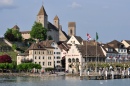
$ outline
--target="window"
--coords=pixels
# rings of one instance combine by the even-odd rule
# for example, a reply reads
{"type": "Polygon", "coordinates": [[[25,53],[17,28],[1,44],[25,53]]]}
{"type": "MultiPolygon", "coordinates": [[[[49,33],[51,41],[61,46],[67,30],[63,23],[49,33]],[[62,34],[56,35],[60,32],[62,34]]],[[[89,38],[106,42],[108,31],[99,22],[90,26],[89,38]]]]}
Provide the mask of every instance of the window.
{"type": "Polygon", "coordinates": [[[68,62],[71,63],[71,59],[69,57],[68,62]]]}
{"type": "Polygon", "coordinates": [[[44,55],[43,58],[44,60],[44,55]]]}
{"type": "Polygon", "coordinates": [[[126,50],[123,51],[126,52],[126,50]]]}
{"type": "Polygon", "coordinates": [[[40,55],[40,52],[39,53],[40,55]]]}
{"type": "Polygon", "coordinates": [[[55,52],[54,53],[55,55],[55,52]]]}
{"type": "Polygon", "coordinates": [[[44,55],[44,52],[43,53],[44,55]]]}
{"type": "Polygon", "coordinates": [[[108,49],[109,52],[113,52],[113,49],[108,49]]]}
{"type": "Polygon", "coordinates": [[[75,59],[73,57],[72,62],[75,62],[75,59]]]}
{"type": "Polygon", "coordinates": [[[36,55],[36,50],[35,53],[36,55]]]}
{"type": "Polygon", "coordinates": [[[44,63],[43,61],[43,65],[44,67],[44,63]]]}
{"type": "Polygon", "coordinates": [[[36,55],[35,58],[36,60],[36,55]]]}
{"type": "Polygon", "coordinates": [[[41,64],[41,62],[38,63],[41,64]]]}
{"type": "Polygon", "coordinates": [[[40,60],[40,55],[39,58],[40,60]]]}
{"type": "Polygon", "coordinates": [[[60,54],[60,52],[57,52],[57,54],[60,54]]]}
{"type": "Polygon", "coordinates": [[[73,41],[73,44],[75,44],[75,41],[73,41]]]}
{"type": "Polygon", "coordinates": [[[71,28],[70,32],[71,36],[73,32],[71,28]]]}
{"type": "Polygon", "coordinates": [[[35,64],[37,63],[36,61],[35,64]]]}
{"type": "Polygon", "coordinates": [[[79,60],[80,59],[76,58],[76,62],[79,62],[79,60]]]}
{"type": "Polygon", "coordinates": [[[51,66],[51,62],[48,62],[48,66],[51,66]]]}
{"type": "Polygon", "coordinates": [[[57,49],[59,48],[54,48],[57,49]]]}
{"type": "Polygon", "coordinates": [[[47,51],[48,53],[49,55],[49,51],[47,51]]]}
{"type": "Polygon", "coordinates": [[[60,61],[57,61],[57,63],[60,63],[60,61]]]}
{"type": "Polygon", "coordinates": [[[59,55],[57,58],[58,59],[60,59],[59,55]]]}
{"type": "Polygon", "coordinates": [[[51,59],[51,57],[48,57],[48,59],[51,59]]]}
{"type": "Polygon", "coordinates": [[[123,52],[123,50],[120,51],[123,52]]]}

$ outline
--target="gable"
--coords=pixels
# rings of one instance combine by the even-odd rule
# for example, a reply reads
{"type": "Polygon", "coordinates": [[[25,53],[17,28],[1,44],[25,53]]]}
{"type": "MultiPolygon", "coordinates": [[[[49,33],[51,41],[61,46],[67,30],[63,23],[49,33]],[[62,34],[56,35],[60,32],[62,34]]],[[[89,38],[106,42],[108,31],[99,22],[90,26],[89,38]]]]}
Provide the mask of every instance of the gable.
{"type": "Polygon", "coordinates": [[[76,46],[77,45],[72,45],[69,50],[67,54],[67,56],[81,56],[82,54],[81,53],[76,46]]]}
{"type": "Polygon", "coordinates": [[[70,36],[72,37],[68,40],[67,44],[74,44],[72,43],[80,45],[79,41],[73,36],[70,36]]]}
{"type": "Polygon", "coordinates": [[[126,40],[123,40],[122,43],[123,43],[125,47],[129,47],[130,45],[130,41],[126,40]]]}

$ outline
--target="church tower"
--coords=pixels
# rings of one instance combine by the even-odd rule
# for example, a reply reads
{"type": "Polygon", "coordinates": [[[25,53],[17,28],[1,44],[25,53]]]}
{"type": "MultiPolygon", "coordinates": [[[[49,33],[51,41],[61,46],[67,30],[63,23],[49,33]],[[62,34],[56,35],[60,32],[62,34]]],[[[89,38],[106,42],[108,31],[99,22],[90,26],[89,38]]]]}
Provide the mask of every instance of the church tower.
{"type": "Polygon", "coordinates": [[[54,19],[53,20],[53,24],[59,29],[60,29],[59,20],[58,16],[56,15],[54,19]]]}
{"type": "Polygon", "coordinates": [[[76,23],[74,22],[69,22],[68,25],[68,34],[71,38],[72,34],[74,36],[76,36],[76,23]]]}
{"type": "Polygon", "coordinates": [[[39,22],[44,26],[42,27],[48,28],[48,24],[47,26],[48,22],[48,16],[45,10],[43,4],[38,14],[37,15],[37,22],[39,22]]]}

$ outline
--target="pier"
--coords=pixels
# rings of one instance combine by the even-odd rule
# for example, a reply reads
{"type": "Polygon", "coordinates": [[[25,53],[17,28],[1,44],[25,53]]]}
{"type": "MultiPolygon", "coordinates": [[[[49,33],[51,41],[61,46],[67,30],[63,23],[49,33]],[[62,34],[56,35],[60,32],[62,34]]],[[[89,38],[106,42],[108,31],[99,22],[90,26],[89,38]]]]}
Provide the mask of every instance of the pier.
{"type": "Polygon", "coordinates": [[[128,73],[121,72],[123,73],[118,73],[110,72],[112,73],[106,72],[103,74],[95,73],[91,73],[87,75],[84,75],[84,73],[81,77],[80,75],[80,80],[85,80],[83,79],[88,80],[106,80],[115,79],[119,79],[130,78],[130,74],[128,73]]]}
{"type": "Polygon", "coordinates": [[[118,75],[114,75],[113,79],[112,76],[113,75],[106,75],[108,76],[102,75],[96,75],[98,76],[94,75],[84,76],[80,76],[80,80],[84,80],[82,79],[89,80],[104,80],[115,79],[119,79],[130,78],[130,75],[123,75],[125,76],[121,75],[117,74],[118,75]]]}

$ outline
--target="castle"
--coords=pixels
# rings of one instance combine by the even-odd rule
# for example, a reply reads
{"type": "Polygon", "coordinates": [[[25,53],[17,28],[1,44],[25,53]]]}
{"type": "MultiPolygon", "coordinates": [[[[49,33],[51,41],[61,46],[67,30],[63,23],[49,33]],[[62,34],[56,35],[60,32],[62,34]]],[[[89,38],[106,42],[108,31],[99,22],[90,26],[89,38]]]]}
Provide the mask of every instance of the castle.
{"type": "MultiPolygon", "coordinates": [[[[53,20],[53,25],[52,23],[48,21],[48,16],[45,10],[43,4],[39,11],[37,15],[37,17],[36,22],[40,22],[43,26],[44,27],[50,30],[48,31],[47,32],[47,37],[50,36],[51,36],[53,40],[57,42],[60,41],[67,41],[72,35],[75,36],[76,36],[76,23],[74,22],[69,22],[68,25],[68,36],[62,29],[62,25],[60,25],[60,21],[57,15],[55,16],[53,20]]],[[[30,31],[21,31],[20,30],[20,28],[16,25],[12,28],[15,30],[16,30],[20,31],[20,32],[23,38],[26,39],[28,39],[32,36],[30,36],[30,31]]]]}

